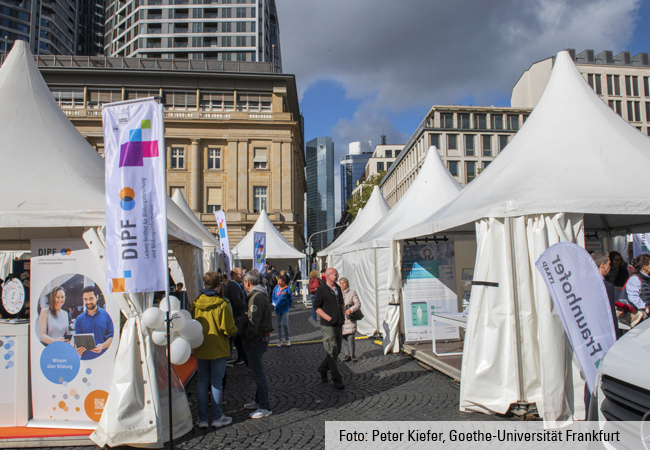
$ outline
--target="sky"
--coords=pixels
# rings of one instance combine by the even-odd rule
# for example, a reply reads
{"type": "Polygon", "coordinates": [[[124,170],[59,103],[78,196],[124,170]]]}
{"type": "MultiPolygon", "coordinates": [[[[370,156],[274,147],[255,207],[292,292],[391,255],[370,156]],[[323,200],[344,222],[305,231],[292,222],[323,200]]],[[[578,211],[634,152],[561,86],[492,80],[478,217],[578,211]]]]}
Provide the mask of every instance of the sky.
{"type": "Polygon", "coordinates": [[[356,141],[372,141],[372,147],[380,143],[380,135],[386,134],[388,144],[405,144],[433,105],[455,105],[510,106],[510,93],[521,74],[535,62],[548,58],[565,49],[605,51],[650,52],[650,0],[435,0],[277,0],[283,67],[285,73],[295,74],[305,123],[305,141],[321,136],[331,136],[335,145],[335,178],[337,221],[340,215],[340,180],[338,174],[338,161],[348,150],[348,143],[356,141]]]}

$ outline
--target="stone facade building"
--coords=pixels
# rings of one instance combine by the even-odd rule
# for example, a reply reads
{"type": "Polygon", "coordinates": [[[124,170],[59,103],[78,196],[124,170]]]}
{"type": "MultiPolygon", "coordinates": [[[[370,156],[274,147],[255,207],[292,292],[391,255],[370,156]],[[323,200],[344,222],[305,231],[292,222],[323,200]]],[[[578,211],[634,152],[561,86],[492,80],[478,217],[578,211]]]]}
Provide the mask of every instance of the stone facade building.
{"type": "Polygon", "coordinates": [[[217,234],[214,211],[222,209],[226,212],[231,247],[235,246],[252,227],[263,208],[285,238],[300,251],[304,248],[304,195],[306,191],[304,148],[302,126],[294,75],[272,73],[271,63],[244,63],[201,60],[182,65],[174,64],[172,60],[148,60],[152,63],[144,68],[142,59],[68,57],[64,60],[40,56],[38,60],[39,67],[56,100],[78,130],[100,154],[104,154],[101,107],[104,103],[156,96],[164,103],[165,138],[168,194],[179,188],[194,212],[211,232],[217,234]]]}

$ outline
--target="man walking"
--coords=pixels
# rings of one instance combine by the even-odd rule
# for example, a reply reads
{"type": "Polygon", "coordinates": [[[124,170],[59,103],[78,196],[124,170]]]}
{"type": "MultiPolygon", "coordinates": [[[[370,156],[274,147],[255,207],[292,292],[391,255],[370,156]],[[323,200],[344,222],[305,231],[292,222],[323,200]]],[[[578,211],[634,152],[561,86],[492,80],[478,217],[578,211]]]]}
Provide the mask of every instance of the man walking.
{"type": "Polygon", "coordinates": [[[339,276],[337,270],[333,268],[328,268],[325,273],[325,282],[320,285],[316,291],[314,302],[314,308],[317,315],[321,318],[320,323],[323,336],[323,342],[324,348],[327,354],[325,358],[318,369],[323,382],[328,382],[328,371],[331,372],[333,384],[336,389],[343,389],[344,387],[341,376],[338,369],[338,356],[341,350],[342,340],[342,325],[344,324],[345,316],[343,298],[342,292],[340,287],[336,282],[339,276]]]}
{"type": "Polygon", "coordinates": [[[273,330],[272,321],[272,312],[266,289],[259,285],[259,272],[253,269],[244,275],[244,287],[248,293],[247,300],[247,309],[241,320],[239,331],[244,340],[244,349],[247,356],[250,373],[257,387],[255,401],[245,404],[244,409],[256,410],[249,415],[254,419],[258,419],[271,415],[269,389],[264,369],[264,353],[268,350],[269,336],[273,330]]]}
{"type": "MultiPolygon", "coordinates": [[[[242,317],[247,308],[246,298],[246,294],[241,285],[242,281],[242,269],[236,267],[231,270],[230,275],[231,278],[226,285],[224,295],[231,303],[234,318],[236,326],[239,327],[242,317]]],[[[240,333],[238,333],[233,339],[234,344],[237,349],[237,359],[234,364],[248,363],[243,344],[244,344],[243,339],[240,333]]]]}

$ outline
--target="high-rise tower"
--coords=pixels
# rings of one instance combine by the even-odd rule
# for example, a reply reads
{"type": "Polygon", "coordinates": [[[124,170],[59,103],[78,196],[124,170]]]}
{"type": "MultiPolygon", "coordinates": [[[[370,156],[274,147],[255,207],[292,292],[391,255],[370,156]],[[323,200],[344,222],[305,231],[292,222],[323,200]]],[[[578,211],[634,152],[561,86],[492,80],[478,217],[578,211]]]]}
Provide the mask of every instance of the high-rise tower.
{"type": "MultiPolygon", "coordinates": [[[[334,146],[331,137],[318,137],[306,143],[307,219],[307,236],[335,227],[334,156],[334,146]]],[[[323,233],[318,233],[310,242],[319,249],[325,249],[334,239],[334,230],[323,233]]]]}

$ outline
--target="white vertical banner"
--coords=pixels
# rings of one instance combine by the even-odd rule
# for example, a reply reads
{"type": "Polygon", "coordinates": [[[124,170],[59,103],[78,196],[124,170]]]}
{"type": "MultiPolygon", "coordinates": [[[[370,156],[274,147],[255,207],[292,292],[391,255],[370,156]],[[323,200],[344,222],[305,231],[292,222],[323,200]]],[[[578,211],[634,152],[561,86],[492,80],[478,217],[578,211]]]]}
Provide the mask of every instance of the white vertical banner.
{"type": "Polygon", "coordinates": [[[113,374],[115,355],[118,347],[120,310],[117,301],[107,288],[103,269],[83,239],[60,239],[56,240],[32,240],[31,277],[30,340],[32,416],[29,425],[34,427],[95,429],[104,409],[108,397],[113,374]]]}
{"type": "Polygon", "coordinates": [[[598,368],[603,357],[616,340],[609,302],[602,276],[588,252],[577,244],[562,242],[549,247],[539,258],[535,264],[544,279],[586,380],[589,390],[593,392],[598,368]]]}
{"type": "Polygon", "coordinates": [[[215,216],[218,227],[221,247],[223,257],[225,273],[230,278],[230,272],[232,269],[231,257],[225,213],[223,210],[215,211],[215,216]]]}
{"type": "Polygon", "coordinates": [[[260,232],[254,232],[254,253],[253,251],[254,258],[253,265],[253,269],[258,270],[260,274],[266,274],[266,233],[260,232]]]}
{"type": "Polygon", "coordinates": [[[110,292],[146,292],[166,290],[168,283],[167,254],[167,226],[164,133],[162,106],[152,99],[146,99],[142,101],[111,104],[103,106],[103,120],[105,152],[107,283],[110,292]]]}

